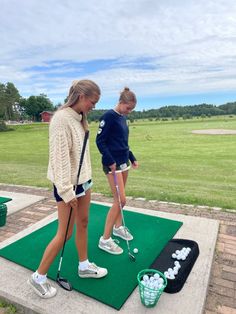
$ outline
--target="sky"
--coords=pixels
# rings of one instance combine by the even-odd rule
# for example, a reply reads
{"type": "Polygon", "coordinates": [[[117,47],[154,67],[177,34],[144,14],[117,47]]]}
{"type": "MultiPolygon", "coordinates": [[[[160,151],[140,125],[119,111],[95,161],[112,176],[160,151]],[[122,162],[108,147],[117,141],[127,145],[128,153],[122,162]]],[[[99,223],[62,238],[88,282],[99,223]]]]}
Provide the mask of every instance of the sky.
{"type": "Polygon", "coordinates": [[[98,0],[56,0],[0,0],[0,83],[13,82],[23,97],[44,93],[56,104],[64,102],[73,79],[91,79],[101,87],[102,95],[96,109],[105,109],[113,107],[117,102],[121,91],[126,86],[135,92],[138,101],[136,110],[153,109],[168,105],[190,105],[204,103],[217,105],[236,100],[236,0],[98,0]]]}

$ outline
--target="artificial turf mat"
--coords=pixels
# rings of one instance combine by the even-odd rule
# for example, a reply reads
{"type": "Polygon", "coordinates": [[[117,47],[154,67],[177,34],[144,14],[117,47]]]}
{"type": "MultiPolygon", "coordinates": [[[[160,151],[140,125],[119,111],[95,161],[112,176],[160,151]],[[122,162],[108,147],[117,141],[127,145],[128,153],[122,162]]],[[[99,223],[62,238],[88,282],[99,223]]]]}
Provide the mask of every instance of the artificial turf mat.
{"type": "MultiPolygon", "coordinates": [[[[120,246],[124,249],[124,253],[120,255],[112,255],[103,251],[98,248],[98,241],[103,232],[104,224],[107,212],[110,208],[99,204],[91,204],[90,208],[89,225],[89,243],[88,248],[90,261],[95,262],[97,265],[108,268],[108,274],[105,278],[97,279],[82,279],[77,276],[78,259],[73,237],[66,244],[61,272],[61,276],[67,278],[71,283],[74,289],[110,306],[119,310],[129,296],[137,285],[137,275],[140,270],[148,268],[160,253],[165,246],[181,226],[182,222],[137,213],[124,210],[124,214],[126,223],[134,237],[130,244],[131,250],[136,247],[139,249],[135,262],[130,260],[127,253],[126,242],[120,238],[120,246]]],[[[38,266],[45,248],[55,234],[57,227],[57,220],[15,242],[0,250],[0,256],[34,271],[38,266]]],[[[48,277],[55,280],[59,261],[59,255],[49,269],[48,277]]]]}

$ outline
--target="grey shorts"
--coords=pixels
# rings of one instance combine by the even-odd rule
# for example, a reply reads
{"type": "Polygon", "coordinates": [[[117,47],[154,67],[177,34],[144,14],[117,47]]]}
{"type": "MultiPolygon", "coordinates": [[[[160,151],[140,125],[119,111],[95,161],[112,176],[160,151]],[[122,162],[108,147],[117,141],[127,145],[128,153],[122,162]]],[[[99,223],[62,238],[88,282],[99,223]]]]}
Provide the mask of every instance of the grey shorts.
{"type": "MultiPolygon", "coordinates": [[[[116,172],[122,172],[126,171],[130,169],[130,163],[128,160],[128,162],[118,165],[116,165],[116,172]]],[[[104,166],[103,164],[103,170],[106,175],[110,173],[112,173],[110,168],[108,166],[104,166]]]]}

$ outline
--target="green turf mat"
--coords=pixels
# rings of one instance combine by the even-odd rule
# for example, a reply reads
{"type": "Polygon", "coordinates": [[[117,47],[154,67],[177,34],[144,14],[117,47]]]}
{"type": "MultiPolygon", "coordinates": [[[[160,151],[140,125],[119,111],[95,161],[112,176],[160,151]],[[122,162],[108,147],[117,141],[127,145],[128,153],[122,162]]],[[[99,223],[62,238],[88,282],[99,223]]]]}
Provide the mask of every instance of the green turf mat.
{"type": "Polygon", "coordinates": [[[0,198],[0,204],[2,204],[8,202],[12,200],[11,198],[1,197],[0,198]]]}
{"type": "MultiPolygon", "coordinates": [[[[98,242],[99,238],[103,232],[104,222],[109,207],[91,203],[90,211],[89,226],[89,260],[101,266],[107,268],[109,273],[105,278],[99,279],[82,279],[77,276],[78,259],[73,237],[68,241],[64,253],[61,275],[69,280],[72,284],[74,289],[119,310],[137,285],[137,275],[140,270],[148,268],[169,241],[181,226],[182,222],[175,221],[128,211],[124,211],[126,223],[135,239],[130,242],[131,249],[137,247],[139,252],[136,256],[136,261],[132,262],[129,258],[127,253],[126,242],[120,238],[120,245],[124,249],[124,253],[118,256],[112,255],[103,251],[98,248],[98,242]]],[[[0,250],[0,256],[4,257],[14,262],[32,270],[37,269],[40,260],[45,247],[54,235],[57,228],[57,221],[55,221],[0,250]]],[[[59,258],[58,256],[50,268],[48,273],[48,277],[55,280],[56,276],[59,258]]]]}

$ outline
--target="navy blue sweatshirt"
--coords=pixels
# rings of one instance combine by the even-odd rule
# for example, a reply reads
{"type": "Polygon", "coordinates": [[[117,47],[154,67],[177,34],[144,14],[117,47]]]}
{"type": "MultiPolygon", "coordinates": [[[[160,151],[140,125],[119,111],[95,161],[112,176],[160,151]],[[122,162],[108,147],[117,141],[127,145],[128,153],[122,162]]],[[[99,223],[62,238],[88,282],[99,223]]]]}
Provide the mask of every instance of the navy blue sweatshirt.
{"type": "Polygon", "coordinates": [[[126,163],[130,160],[132,164],[136,160],[133,154],[129,149],[128,142],[129,130],[127,124],[126,117],[120,114],[113,110],[108,110],[100,119],[98,131],[96,139],[96,143],[99,150],[102,155],[102,165],[109,166],[115,163],[119,165],[126,163]]]}

